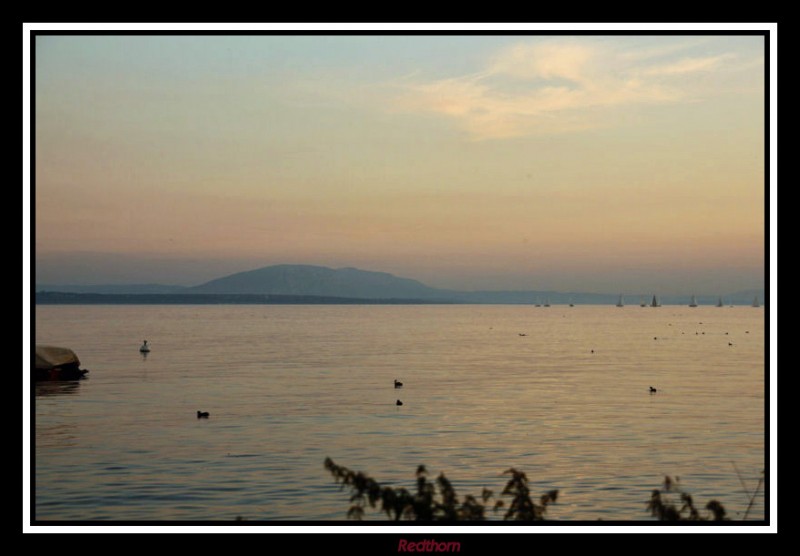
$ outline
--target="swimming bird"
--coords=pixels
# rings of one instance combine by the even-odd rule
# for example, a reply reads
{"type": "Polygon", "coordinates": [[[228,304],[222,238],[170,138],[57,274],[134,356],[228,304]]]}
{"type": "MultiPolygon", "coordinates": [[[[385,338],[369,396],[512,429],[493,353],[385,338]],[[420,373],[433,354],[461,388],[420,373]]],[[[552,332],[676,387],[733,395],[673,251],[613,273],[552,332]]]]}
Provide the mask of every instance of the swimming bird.
{"type": "Polygon", "coordinates": [[[733,345],[730,341],[728,344],[729,346],[733,346],[733,345]]]}
{"type": "Polygon", "coordinates": [[[657,389],[651,386],[649,388],[650,393],[656,393],[657,391],[657,389]]]}
{"type": "Polygon", "coordinates": [[[403,402],[402,401],[398,399],[396,402],[397,407],[398,406],[402,406],[403,404],[403,402]]]}
{"type": "Polygon", "coordinates": [[[394,382],[394,387],[397,388],[403,387],[403,383],[395,379],[394,382]]]}
{"type": "Polygon", "coordinates": [[[519,333],[519,336],[524,337],[522,336],[527,336],[527,334],[521,333],[519,333]]]}
{"type": "Polygon", "coordinates": [[[210,412],[202,412],[198,410],[197,413],[197,418],[208,418],[210,414],[208,413],[210,412]]]}
{"type": "Polygon", "coordinates": [[[143,343],[139,351],[143,353],[145,353],[150,352],[150,348],[147,343],[147,340],[143,340],[143,343]]]}

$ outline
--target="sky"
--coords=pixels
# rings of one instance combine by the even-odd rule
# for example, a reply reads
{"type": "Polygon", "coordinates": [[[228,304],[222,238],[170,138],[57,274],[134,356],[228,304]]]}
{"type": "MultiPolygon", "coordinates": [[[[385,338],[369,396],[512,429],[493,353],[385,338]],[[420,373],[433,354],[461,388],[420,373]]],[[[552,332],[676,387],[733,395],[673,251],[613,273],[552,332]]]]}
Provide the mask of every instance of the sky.
{"type": "Polygon", "coordinates": [[[538,35],[505,33],[492,35],[443,35],[37,36],[35,47],[35,180],[33,184],[35,275],[38,284],[97,284],[152,283],[194,285],[230,273],[283,263],[313,264],[390,272],[442,288],[720,294],[764,286],[765,198],[765,38],[745,35],[538,35]]]}

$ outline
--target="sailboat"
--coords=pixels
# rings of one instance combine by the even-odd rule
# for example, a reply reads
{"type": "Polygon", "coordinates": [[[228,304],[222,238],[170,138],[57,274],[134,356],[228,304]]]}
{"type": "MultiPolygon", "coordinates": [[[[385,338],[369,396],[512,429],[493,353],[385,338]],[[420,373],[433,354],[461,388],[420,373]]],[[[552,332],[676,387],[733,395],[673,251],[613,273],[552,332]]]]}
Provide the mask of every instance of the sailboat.
{"type": "Polygon", "coordinates": [[[692,295],[689,307],[696,307],[698,306],[695,295],[692,295]]]}
{"type": "Polygon", "coordinates": [[[623,296],[624,295],[620,294],[619,299],[616,305],[616,307],[624,307],[623,296]]]}
{"type": "Polygon", "coordinates": [[[760,307],[760,305],[758,300],[758,296],[756,295],[754,298],[753,302],[752,307],[760,307]]]}
{"type": "Polygon", "coordinates": [[[657,299],[656,295],[654,295],[650,306],[653,307],[660,307],[660,305],[657,299]]]}
{"type": "Polygon", "coordinates": [[[546,298],[543,306],[546,307],[550,307],[549,299],[546,298]]]}
{"type": "Polygon", "coordinates": [[[646,307],[647,305],[643,297],[640,297],[640,307],[646,307]]]}
{"type": "Polygon", "coordinates": [[[574,307],[574,304],[572,298],[570,298],[569,303],[569,307],[574,307]]]}
{"type": "Polygon", "coordinates": [[[723,307],[723,301],[721,296],[720,296],[716,305],[716,307],[723,307]]]}

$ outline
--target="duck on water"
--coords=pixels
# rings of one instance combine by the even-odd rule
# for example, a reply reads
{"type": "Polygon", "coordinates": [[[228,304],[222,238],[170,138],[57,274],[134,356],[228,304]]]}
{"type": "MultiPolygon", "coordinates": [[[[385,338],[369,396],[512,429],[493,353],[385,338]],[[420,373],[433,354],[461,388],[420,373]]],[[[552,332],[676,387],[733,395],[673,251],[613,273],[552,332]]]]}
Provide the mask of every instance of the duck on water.
{"type": "Polygon", "coordinates": [[[148,344],[147,340],[143,340],[143,343],[139,350],[142,353],[148,353],[150,352],[150,348],[148,345],[148,344]]]}

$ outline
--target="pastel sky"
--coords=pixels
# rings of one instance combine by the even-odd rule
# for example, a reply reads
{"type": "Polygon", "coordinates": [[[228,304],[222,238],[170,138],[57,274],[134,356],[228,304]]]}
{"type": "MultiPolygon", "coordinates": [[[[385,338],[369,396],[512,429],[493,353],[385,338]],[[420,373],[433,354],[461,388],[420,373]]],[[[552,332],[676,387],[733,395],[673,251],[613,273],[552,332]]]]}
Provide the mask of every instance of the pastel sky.
{"type": "Polygon", "coordinates": [[[764,40],[761,36],[309,35],[246,36],[38,36],[35,54],[35,271],[38,284],[148,283],[195,284],[230,273],[284,262],[386,271],[439,287],[467,289],[545,289],[604,292],[721,293],[764,286],[765,143],[764,40]]]}

